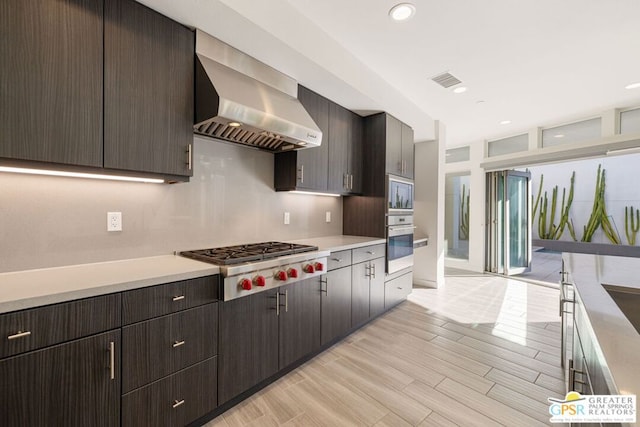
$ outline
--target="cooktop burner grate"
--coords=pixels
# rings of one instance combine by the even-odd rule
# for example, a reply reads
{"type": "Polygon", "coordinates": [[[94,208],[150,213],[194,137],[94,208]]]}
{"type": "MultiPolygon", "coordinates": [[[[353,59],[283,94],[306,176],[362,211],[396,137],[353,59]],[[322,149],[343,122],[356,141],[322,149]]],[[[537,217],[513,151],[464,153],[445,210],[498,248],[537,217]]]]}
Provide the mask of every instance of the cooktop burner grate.
{"type": "Polygon", "coordinates": [[[318,250],[318,248],[314,246],[280,242],[265,242],[249,244],[199,250],[185,251],[180,253],[181,255],[198,260],[219,265],[229,265],[264,260],[289,255],[318,250]]]}

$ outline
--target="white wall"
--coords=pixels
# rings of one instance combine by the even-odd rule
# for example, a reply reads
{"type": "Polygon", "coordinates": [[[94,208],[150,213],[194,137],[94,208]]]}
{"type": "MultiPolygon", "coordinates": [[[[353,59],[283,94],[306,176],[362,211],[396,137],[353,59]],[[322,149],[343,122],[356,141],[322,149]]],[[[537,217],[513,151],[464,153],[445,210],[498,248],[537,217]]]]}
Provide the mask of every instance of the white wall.
{"type": "MultiPolygon", "coordinates": [[[[573,221],[577,239],[581,240],[583,233],[583,227],[587,222],[592,211],[598,166],[600,163],[605,171],[605,196],[607,213],[611,216],[610,220],[617,229],[623,244],[627,244],[624,226],[624,212],[625,206],[632,206],[640,210],[640,188],[637,184],[640,180],[640,153],[622,156],[607,157],[531,167],[532,179],[532,192],[537,195],[541,174],[544,175],[542,194],[546,190],[550,207],[553,187],[558,184],[558,205],[555,218],[558,222],[560,215],[560,206],[562,198],[562,189],[566,187],[567,197],[569,192],[571,173],[576,172],[573,203],[570,212],[570,217],[573,221]]],[[[593,236],[592,242],[599,243],[611,243],[599,228],[593,236]]],[[[533,238],[538,238],[538,214],[533,221],[533,238]]],[[[562,240],[571,240],[568,230],[565,230],[562,240]]]]}
{"type": "Polygon", "coordinates": [[[189,183],[173,184],[149,184],[12,174],[0,174],[0,272],[168,254],[176,250],[193,249],[264,240],[288,240],[300,238],[342,234],[342,198],[292,194],[273,191],[273,154],[244,147],[196,137],[194,151],[194,175],[189,183]],[[123,216],[123,232],[106,233],[106,215],[107,211],[121,211],[123,216]],[[283,225],[283,211],[291,212],[291,225],[283,225]],[[332,223],[325,223],[325,211],[332,211],[332,223]]]}
{"type": "Polygon", "coordinates": [[[444,284],[444,256],[445,252],[444,237],[444,189],[445,185],[444,172],[445,146],[446,138],[444,125],[436,121],[436,140],[415,144],[415,193],[414,220],[417,236],[425,235],[429,237],[428,246],[417,249],[414,255],[414,283],[422,286],[437,287],[444,284]]]}

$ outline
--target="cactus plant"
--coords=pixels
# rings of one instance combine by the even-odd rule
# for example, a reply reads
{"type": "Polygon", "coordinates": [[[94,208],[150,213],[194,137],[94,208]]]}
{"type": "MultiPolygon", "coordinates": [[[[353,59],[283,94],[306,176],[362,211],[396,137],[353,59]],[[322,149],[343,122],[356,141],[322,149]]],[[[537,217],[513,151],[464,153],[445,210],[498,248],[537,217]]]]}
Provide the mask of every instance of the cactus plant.
{"type": "Polygon", "coordinates": [[[599,164],[597,172],[596,185],[594,197],[594,203],[591,215],[587,223],[584,227],[583,232],[582,242],[591,242],[592,237],[596,230],[601,227],[606,237],[614,244],[620,244],[621,242],[618,234],[611,223],[606,211],[605,198],[605,190],[606,186],[605,181],[605,171],[599,164]]]}
{"type": "Polygon", "coordinates": [[[636,241],[636,236],[640,228],[640,210],[638,209],[635,210],[635,219],[634,216],[634,210],[633,206],[629,206],[628,209],[625,205],[625,231],[627,239],[629,245],[634,246],[636,241]]]}
{"type": "Polygon", "coordinates": [[[462,192],[460,198],[460,209],[459,213],[460,217],[459,225],[459,238],[462,240],[467,240],[469,236],[469,208],[470,192],[466,192],[466,187],[463,183],[462,192]]]}
{"type": "MultiPolygon", "coordinates": [[[[535,203],[533,205],[532,218],[535,218],[541,197],[543,184],[544,176],[542,173],[540,176],[540,181],[538,190],[537,195],[535,199],[535,203]]],[[[533,203],[534,197],[532,194],[531,198],[533,203]]]]}
{"type": "MultiPolygon", "coordinates": [[[[546,190],[540,206],[540,211],[538,219],[538,234],[541,239],[551,239],[556,240],[560,239],[564,232],[565,227],[568,227],[571,236],[575,241],[575,233],[573,229],[573,224],[569,218],[569,213],[572,203],[574,194],[575,170],[571,176],[569,193],[567,197],[566,188],[563,188],[562,199],[560,210],[560,215],[558,224],[556,226],[555,219],[557,206],[558,186],[555,186],[552,191],[550,211],[549,210],[549,203],[546,190]]],[[[537,207],[537,202],[534,206],[534,211],[537,207]]],[[[540,197],[541,186],[538,195],[540,197]]]]}

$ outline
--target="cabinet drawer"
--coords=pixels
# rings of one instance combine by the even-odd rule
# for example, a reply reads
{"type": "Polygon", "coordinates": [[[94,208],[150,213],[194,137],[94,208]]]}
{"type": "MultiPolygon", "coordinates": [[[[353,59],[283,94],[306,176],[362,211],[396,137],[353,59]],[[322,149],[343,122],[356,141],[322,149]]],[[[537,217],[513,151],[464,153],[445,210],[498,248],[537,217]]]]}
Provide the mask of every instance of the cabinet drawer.
{"type": "Polygon", "coordinates": [[[128,324],[145,320],[201,305],[219,300],[219,275],[209,276],[181,281],[124,292],[122,298],[123,324],[128,324]]]}
{"type": "Polygon", "coordinates": [[[218,304],[214,303],[166,316],[124,327],[122,335],[123,339],[123,360],[122,365],[123,383],[123,393],[128,392],[191,365],[217,354],[218,304]]]}
{"type": "Polygon", "coordinates": [[[385,283],[384,305],[386,310],[387,310],[405,300],[412,290],[413,282],[413,273],[408,273],[385,283]]]}
{"type": "Polygon", "coordinates": [[[357,263],[385,256],[385,244],[380,244],[378,245],[373,245],[365,247],[359,248],[353,250],[352,263],[357,263]]]}
{"type": "Polygon", "coordinates": [[[332,252],[328,258],[328,271],[334,270],[340,268],[351,265],[352,263],[352,250],[346,250],[344,251],[332,252]]]}
{"type": "Polygon", "coordinates": [[[79,300],[0,315],[0,358],[9,356],[36,349],[120,327],[121,303],[120,294],[111,294],[103,296],[79,300]]]}
{"type": "Polygon", "coordinates": [[[133,426],[137,427],[184,426],[194,421],[208,413],[217,407],[217,357],[213,357],[147,386],[122,396],[122,427],[133,426]]]}

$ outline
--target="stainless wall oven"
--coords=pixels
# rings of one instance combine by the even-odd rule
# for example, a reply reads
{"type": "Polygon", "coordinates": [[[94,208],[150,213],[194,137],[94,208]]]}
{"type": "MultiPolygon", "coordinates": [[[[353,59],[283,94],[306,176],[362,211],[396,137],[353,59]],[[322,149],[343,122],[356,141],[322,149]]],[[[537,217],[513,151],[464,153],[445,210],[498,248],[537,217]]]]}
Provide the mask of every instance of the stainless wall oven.
{"type": "Polygon", "coordinates": [[[387,261],[386,270],[388,275],[406,268],[413,266],[413,242],[414,232],[413,217],[414,195],[414,181],[392,175],[387,175],[386,192],[387,207],[386,214],[387,261]]]}
{"type": "Polygon", "coordinates": [[[413,215],[391,215],[387,217],[388,222],[387,229],[387,273],[390,274],[401,270],[413,266],[413,242],[414,236],[413,215]]]}

